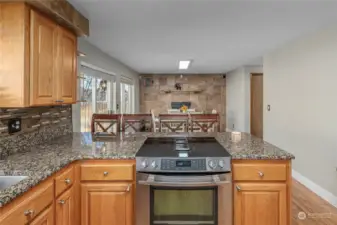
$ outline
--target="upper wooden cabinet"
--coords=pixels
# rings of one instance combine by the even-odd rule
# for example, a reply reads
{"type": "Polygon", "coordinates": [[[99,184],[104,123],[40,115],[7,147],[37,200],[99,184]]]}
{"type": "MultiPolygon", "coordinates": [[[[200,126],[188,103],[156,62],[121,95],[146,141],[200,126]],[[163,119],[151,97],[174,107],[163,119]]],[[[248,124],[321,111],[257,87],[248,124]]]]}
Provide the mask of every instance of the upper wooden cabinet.
{"type": "Polygon", "coordinates": [[[0,23],[2,30],[0,37],[0,107],[23,107],[45,105],[72,104],[76,102],[77,78],[77,39],[76,35],[70,32],[45,16],[32,9],[24,3],[0,3],[0,12],[1,16],[0,23]]]}
{"type": "Polygon", "coordinates": [[[57,67],[57,52],[59,47],[58,40],[58,26],[53,22],[45,17],[40,15],[32,10],[31,13],[31,40],[30,69],[30,105],[42,105],[46,104],[48,105],[53,104],[56,100],[57,96],[56,89],[57,67]]]}
{"type": "Polygon", "coordinates": [[[63,103],[76,103],[77,79],[77,38],[73,34],[66,30],[60,27],[59,44],[60,48],[59,49],[60,59],[58,67],[59,69],[58,75],[59,74],[57,82],[58,83],[57,88],[57,100],[63,103]]]}

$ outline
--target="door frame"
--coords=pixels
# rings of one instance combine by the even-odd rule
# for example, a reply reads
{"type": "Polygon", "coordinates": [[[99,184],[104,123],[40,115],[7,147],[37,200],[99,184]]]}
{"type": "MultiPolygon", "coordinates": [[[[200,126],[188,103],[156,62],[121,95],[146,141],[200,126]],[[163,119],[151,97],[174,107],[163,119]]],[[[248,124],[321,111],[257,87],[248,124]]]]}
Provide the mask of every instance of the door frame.
{"type": "MultiPolygon", "coordinates": [[[[250,73],[250,133],[252,133],[252,96],[253,92],[252,89],[252,79],[254,75],[262,75],[263,78],[263,72],[258,72],[260,73],[250,73]]],[[[262,106],[263,104],[263,95],[262,97],[262,106]]],[[[263,137],[263,131],[262,133],[262,139],[263,137]]],[[[263,113],[263,109],[262,108],[262,113],[263,113]]],[[[263,81],[262,79],[262,83],[263,85],[263,81]]],[[[263,116],[262,114],[262,119],[263,117],[263,116]]]]}

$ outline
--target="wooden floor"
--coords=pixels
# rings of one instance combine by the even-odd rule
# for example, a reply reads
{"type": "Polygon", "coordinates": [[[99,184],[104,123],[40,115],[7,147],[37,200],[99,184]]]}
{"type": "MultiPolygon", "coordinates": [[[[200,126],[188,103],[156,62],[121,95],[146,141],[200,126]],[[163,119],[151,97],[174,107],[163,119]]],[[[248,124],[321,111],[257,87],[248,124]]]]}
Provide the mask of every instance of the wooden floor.
{"type": "Polygon", "coordinates": [[[292,210],[293,214],[292,225],[337,225],[337,209],[322,199],[295,180],[293,180],[293,200],[292,205],[293,203],[292,210]],[[300,218],[302,215],[302,220],[298,218],[300,212],[300,218]],[[303,217],[307,217],[304,220],[303,217]]]}

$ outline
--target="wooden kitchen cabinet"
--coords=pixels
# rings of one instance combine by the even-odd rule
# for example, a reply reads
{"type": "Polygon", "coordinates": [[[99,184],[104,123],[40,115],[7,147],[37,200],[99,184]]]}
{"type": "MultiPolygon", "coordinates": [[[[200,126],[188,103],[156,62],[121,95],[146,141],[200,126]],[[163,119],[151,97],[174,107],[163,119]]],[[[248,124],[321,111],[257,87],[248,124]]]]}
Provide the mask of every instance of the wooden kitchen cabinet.
{"type": "Polygon", "coordinates": [[[56,201],[56,224],[54,225],[74,225],[75,223],[75,196],[74,192],[73,187],[72,187],[61,195],[56,201]]]}
{"type": "Polygon", "coordinates": [[[235,225],[287,225],[287,200],[286,184],[280,183],[236,183],[234,193],[234,219],[235,225]]]}
{"type": "Polygon", "coordinates": [[[30,225],[54,225],[54,215],[53,208],[54,207],[50,206],[46,209],[31,222],[30,225]]]}
{"type": "Polygon", "coordinates": [[[54,104],[57,98],[56,82],[58,65],[57,59],[58,43],[58,26],[54,22],[39,14],[32,10],[31,11],[31,46],[30,63],[31,67],[30,74],[30,105],[49,105],[54,104]]]}
{"type": "Polygon", "coordinates": [[[67,30],[60,27],[59,40],[58,47],[59,45],[59,52],[60,56],[59,57],[60,61],[58,63],[58,73],[57,86],[56,84],[57,90],[57,100],[63,104],[67,104],[76,103],[77,79],[77,40],[76,36],[67,30]]]}
{"type": "Polygon", "coordinates": [[[81,224],[84,225],[133,225],[133,196],[132,183],[102,183],[99,182],[95,183],[81,183],[81,224]]]}
{"type": "Polygon", "coordinates": [[[234,207],[234,225],[290,225],[291,221],[291,161],[263,160],[233,160],[232,170],[233,178],[233,191],[234,195],[233,199],[234,207]]]}
{"type": "Polygon", "coordinates": [[[3,31],[0,36],[0,59],[0,79],[0,107],[24,107],[44,105],[54,105],[76,103],[77,77],[77,36],[44,15],[22,2],[9,3],[5,3],[0,3],[0,25],[3,31]]]}

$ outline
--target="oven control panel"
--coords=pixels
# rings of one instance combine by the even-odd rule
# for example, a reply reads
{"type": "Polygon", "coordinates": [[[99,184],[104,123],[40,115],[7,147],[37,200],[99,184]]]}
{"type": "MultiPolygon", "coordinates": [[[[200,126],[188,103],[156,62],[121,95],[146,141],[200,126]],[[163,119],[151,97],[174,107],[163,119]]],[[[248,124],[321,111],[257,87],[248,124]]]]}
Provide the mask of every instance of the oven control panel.
{"type": "Polygon", "coordinates": [[[170,170],[168,171],[177,170],[192,170],[197,171],[206,170],[206,159],[162,159],[161,162],[161,170],[170,170]]]}
{"type": "Polygon", "coordinates": [[[217,171],[222,172],[231,172],[231,159],[226,157],[222,158],[206,157],[208,158],[185,158],[187,159],[179,158],[152,158],[150,157],[146,158],[142,158],[138,157],[140,158],[136,158],[136,171],[153,172],[206,172],[210,171],[217,172],[217,171]]]}

